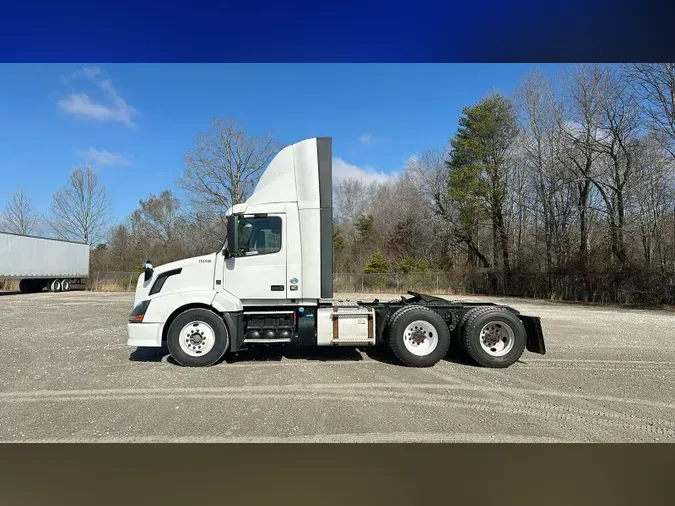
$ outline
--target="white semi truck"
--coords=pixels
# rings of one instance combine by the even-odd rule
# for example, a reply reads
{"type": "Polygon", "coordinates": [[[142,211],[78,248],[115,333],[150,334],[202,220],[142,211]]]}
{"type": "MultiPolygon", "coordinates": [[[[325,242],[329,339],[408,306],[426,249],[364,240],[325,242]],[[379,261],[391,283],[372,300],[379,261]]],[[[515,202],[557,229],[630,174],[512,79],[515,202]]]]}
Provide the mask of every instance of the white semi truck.
{"type": "Polygon", "coordinates": [[[133,309],[129,318],[127,345],[135,347],[160,347],[165,344],[175,361],[184,366],[208,366],[217,362],[227,353],[258,345],[281,344],[305,346],[369,346],[387,344],[402,363],[415,367],[433,366],[447,354],[452,338],[477,364],[487,367],[507,367],[517,361],[525,350],[544,355],[545,347],[540,318],[521,314],[511,307],[496,304],[449,301],[439,297],[409,292],[410,297],[392,301],[341,301],[333,299],[332,140],[324,137],[305,140],[285,148],[276,155],[260,178],[255,190],[245,203],[235,205],[227,211],[226,240],[220,251],[155,267],[147,260],[137,284],[133,309]]]}
{"type": "Polygon", "coordinates": [[[19,290],[23,293],[35,293],[46,289],[53,292],[68,291],[76,287],[83,286],[86,279],[89,275],[89,245],[81,243],[48,238],[0,232],[0,279],[19,279],[19,290]]]}

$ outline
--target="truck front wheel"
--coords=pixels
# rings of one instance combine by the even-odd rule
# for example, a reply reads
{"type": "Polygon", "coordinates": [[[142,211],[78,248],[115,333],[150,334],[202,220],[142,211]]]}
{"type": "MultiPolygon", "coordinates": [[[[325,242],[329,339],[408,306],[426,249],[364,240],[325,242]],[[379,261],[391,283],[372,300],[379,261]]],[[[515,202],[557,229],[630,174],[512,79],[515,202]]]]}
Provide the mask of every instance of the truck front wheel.
{"type": "Polygon", "coordinates": [[[388,340],[389,346],[400,361],[411,367],[429,367],[434,365],[447,354],[450,343],[450,334],[447,324],[440,315],[426,307],[414,305],[401,308],[391,318],[389,327],[388,340]]]}
{"type": "Polygon", "coordinates": [[[170,354],[180,365],[188,367],[196,367],[211,366],[220,360],[228,349],[229,343],[229,335],[223,319],[210,310],[199,308],[187,310],[177,316],[170,325],[167,335],[167,344],[170,354]]]}

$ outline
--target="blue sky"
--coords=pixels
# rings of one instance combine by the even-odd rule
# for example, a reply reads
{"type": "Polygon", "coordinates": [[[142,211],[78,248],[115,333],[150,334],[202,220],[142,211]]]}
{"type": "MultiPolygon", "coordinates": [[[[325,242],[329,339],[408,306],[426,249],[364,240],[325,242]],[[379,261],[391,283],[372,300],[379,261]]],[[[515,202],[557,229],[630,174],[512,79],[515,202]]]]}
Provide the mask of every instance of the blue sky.
{"type": "MultiPolygon", "coordinates": [[[[375,65],[324,64],[186,65],[173,64],[103,65],[90,64],[32,65],[0,65],[0,211],[21,184],[42,212],[48,210],[52,193],[65,183],[72,166],[91,163],[113,196],[115,218],[122,219],[136,207],[139,199],[167,188],[177,190],[176,179],[182,172],[184,155],[191,147],[197,133],[207,130],[213,116],[235,117],[250,133],[274,132],[284,145],[317,135],[333,137],[336,177],[361,174],[370,179],[400,171],[408,158],[424,147],[445,146],[456,127],[462,107],[473,103],[492,90],[511,94],[530,65],[503,64],[375,65]]],[[[554,73],[560,66],[536,65],[554,73]]]]}

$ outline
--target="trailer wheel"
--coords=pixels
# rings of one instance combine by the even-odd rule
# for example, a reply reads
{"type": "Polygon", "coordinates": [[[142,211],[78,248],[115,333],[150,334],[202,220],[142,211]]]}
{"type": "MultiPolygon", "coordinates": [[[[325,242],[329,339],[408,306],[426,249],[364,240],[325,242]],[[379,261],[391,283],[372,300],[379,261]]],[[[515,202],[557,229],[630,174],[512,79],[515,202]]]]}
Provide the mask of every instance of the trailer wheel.
{"type": "Polygon", "coordinates": [[[44,287],[44,281],[39,279],[24,279],[19,283],[19,288],[22,293],[36,293],[41,291],[44,287]]]}
{"type": "Polygon", "coordinates": [[[412,305],[403,307],[394,313],[390,321],[388,337],[388,343],[393,352],[400,361],[406,365],[413,367],[429,367],[434,365],[447,354],[450,343],[450,334],[447,324],[439,314],[424,306],[412,305]]]}
{"type": "Polygon", "coordinates": [[[22,279],[19,283],[19,291],[22,293],[34,293],[40,291],[40,280],[34,279],[22,279]]]}
{"type": "Polygon", "coordinates": [[[460,332],[463,346],[470,358],[480,366],[492,368],[505,368],[518,361],[526,348],[526,330],[518,317],[506,309],[491,307],[478,307],[469,311],[463,327],[460,332]]]}
{"type": "Polygon", "coordinates": [[[57,279],[54,280],[53,279],[49,286],[49,290],[52,292],[59,292],[61,289],[61,281],[57,279]]]}
{"type": "Polygon", "coordinates": [[[188,367],[196,367],[211,366],[220,360],[226,352],[229,346],[229,335],[223,319],[210,310],[199,308],[187,310],[177,316],[170,325],[167,336],[167,344],[170,354],[180,365],[188,367]]]}
{"type": "Polygon", "coordinates": [[[65,279],[61,281],[61,291],[66,292],[70,290],[70,283],[68,279],[65,279]]]}

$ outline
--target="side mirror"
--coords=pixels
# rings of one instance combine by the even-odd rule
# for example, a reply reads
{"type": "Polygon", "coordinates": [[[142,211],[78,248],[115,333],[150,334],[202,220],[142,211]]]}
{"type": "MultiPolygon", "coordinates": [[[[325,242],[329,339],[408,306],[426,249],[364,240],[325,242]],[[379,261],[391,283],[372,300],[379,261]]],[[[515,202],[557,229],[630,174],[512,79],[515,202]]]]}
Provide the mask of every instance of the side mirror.
{"type": "Polygon", "coordinates": [[[238,218],[236,215],[232,215],[227,218],[226,232],[227,236],[227,246],[224,251],[225,258],[231,258],[237,256],[238,234],[238,218]]]}
{"type": "Polygon", "coordinates": [[[152,276],[154,271],[152,263],[150,260],[146,260],[143,265],[144,277],[145,281],[146,281],[150,280],[152,276]]]}

